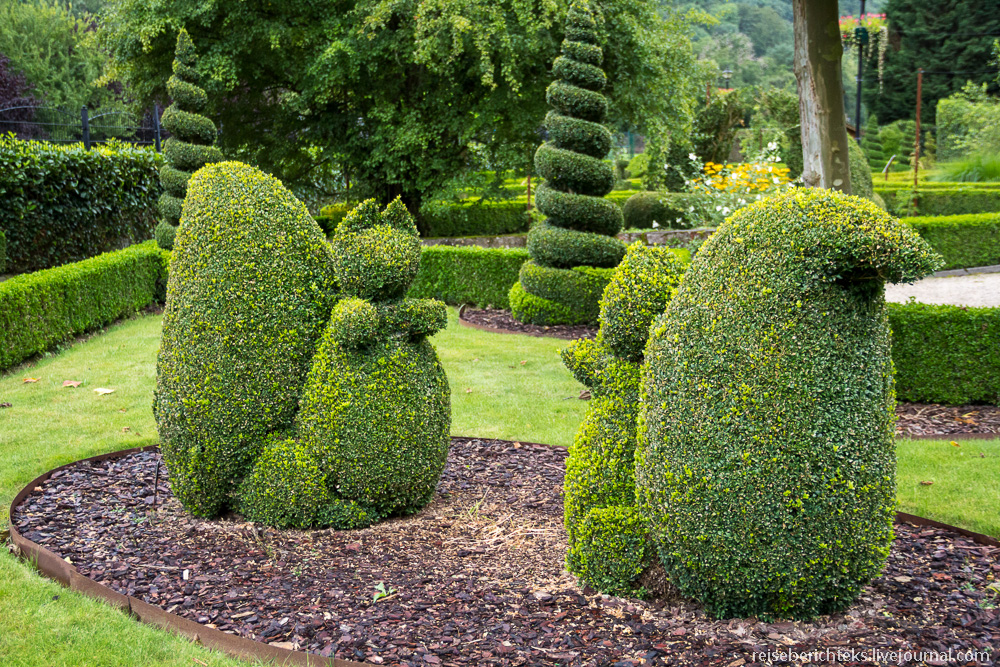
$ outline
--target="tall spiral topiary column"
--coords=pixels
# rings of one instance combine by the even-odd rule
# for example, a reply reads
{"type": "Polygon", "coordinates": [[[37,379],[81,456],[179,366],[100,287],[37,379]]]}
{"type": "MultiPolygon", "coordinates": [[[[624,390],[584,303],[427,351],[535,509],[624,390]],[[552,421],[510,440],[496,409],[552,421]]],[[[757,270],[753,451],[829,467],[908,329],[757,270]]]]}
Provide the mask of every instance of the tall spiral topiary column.
{"type": "Polygon", "coordinates": [[[595,21],[587,0],[575,0],[569,9],[562,53],[553,63],[554,82],[547,88],[547,101],[553,108],[544,120],[551,140],[540,146],[535,155],[536,170],[546,181],[536,192],[536,207],[548,218],[534,226],[528,234],[527,245],[532,259],[522,266],[518,282],[511,288],[510,299],[513,314],[518,321],[544,325],[590,323],[597,321],[601,296],[614,270],[625,254],[625,245],[614,236],[622,229],[622,212],[616,204],[603,198],[613,189],[615,179],[613,166],[602,161],[611,148],[612,135],[601,123],[607,112],[607,100],[599,91],[606,85],[606,76],[601,67],[603,53],[598,43],[595,21]]]}
{"type": "Polygon", "coordinates": [[[160,180],[164,191],[158,203],[161,220],[154,233],[160,248],[171,249],[179,222],[188,181],[193,173],[206,164],[223,161],[223,156],[215,145],[216,127],[210,119],[200,114],[207,102],[207,94],[197,84],[199,80],[195,67],[197,57],[193,43],[187,31],[182,28],[178,35],[172,76],[168,79],[167,90],[173,102],[164,112],[160,122],[172,136],[165,142],[164,151],[166,162],[160,171],[160,180]]]}

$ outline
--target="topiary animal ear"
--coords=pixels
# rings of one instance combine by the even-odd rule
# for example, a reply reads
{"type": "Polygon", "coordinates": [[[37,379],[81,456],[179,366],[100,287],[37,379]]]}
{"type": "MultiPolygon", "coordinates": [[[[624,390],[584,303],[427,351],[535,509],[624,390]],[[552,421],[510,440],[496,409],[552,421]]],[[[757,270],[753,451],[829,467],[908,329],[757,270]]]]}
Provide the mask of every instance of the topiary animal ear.
{"type": "Polygon", "coordinates": [[[351,233],[355,233],[384,223],[377,203],[375,199],[367,199],[359,204],[345,216],[338,224],[335,230],[335,235],[340,236],[351,233]]]}
{"type": "Polygon", "coordinates": [[[419,235],[418,231],[412,216],[398,195],[385,209],[382,215],[383,223],[388,225],[396,229],[415,236],[419,235]]]}

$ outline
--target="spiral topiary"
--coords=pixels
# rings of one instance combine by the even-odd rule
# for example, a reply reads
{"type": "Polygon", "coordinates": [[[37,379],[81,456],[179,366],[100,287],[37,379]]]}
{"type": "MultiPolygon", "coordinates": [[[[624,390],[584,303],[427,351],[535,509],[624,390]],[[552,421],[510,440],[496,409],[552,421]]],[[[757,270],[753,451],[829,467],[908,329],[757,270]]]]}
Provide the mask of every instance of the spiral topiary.
{"type": "Polygon", "coordinates": [[[679,283],[685,267],[669,249],[644,246],[638,242],[630,246],[605,291],[600,306],[600,329],[596,340],[577,340],[562,352],[563,361],[579,381],[592,389],[592,400],[569,453],[565,482],[564,518],[569,541],[567,568],[584,582],[605,593],[621,595],[642,594],[636,580],[656,558],[643,521],[636,507],[634,466],[641,360],[651,321],[666,308],[679,283]]]}
{"type": "Polygon", "coordinates": [[[615,187],[614,167],[603,160],[610,150],[612,138],[609,130],[600,124],[607,112],[607,100],[599,91],[606,85],[606,75],[600,67],[603,57],[592,12],[586,0],[575,0],[569,8],[562,54],[553,63],[554,80],[547,90],[547,101],[553,107],[544,120],[551,140],[541,145],[534,156],[536,169],[546,182],[537,189],[536,206],[547,217],[529,230],[527,246],[532,259],[523,265],[519,281],[511,288],[510,299],[513,314],[519,321],[546,325],[596,322],[600,299],[615,267],[625,254],[625,245],[614,236],[622,229],[622,210],[614,203],[603,198],[615,187]]]}
{"type": "Polygon", "coordinates": [[[723,223],[701,248],[685,275],[681,289],[651,330],[642,373],[641,406],[635,473],[638,494],[669,579],[680,592],[701,602],[716,617],[766,616],[804,619],[846,608],[884,565],[892,542],[895,507],[894,386],[884,282],[914,281],[933,271],[942,261],[923,239],[869,201],[822,190],[798,190],[743,207],[723,223]]]}
{"type": "Polygon", "coordinates": [[[164,147],[165,164],[160,168],[160,180],[164,191],[158,203],[161,220],[154,233],[159,247],[172,250],[176,229],[179,224],[188,182],[193,172],[206,164],[223,161],[222,153],[215,147],[216,127],[211,120],[200,114],[207,102],[206,92],[198,86],[198,77],[195,67],[197,57],[193,42],[183,27],[178,34],[172,76],[167,81],[167,90],[173,102],[163,113],[161,121],[164,127],[173,136],[166,140],[164,147]]]}

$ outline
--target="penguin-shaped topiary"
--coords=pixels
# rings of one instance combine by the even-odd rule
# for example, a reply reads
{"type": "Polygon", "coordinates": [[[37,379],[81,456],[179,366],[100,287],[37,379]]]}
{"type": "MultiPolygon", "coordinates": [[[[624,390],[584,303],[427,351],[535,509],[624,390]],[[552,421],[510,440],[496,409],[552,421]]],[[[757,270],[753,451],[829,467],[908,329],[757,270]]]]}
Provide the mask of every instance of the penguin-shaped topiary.
{"type": "Polygon", "coordinates": [[[565,482],[565,524],[569,540],[567,567],[583,581],[604,593],[622,595],[641,593],[635,581],[656,557],[635,502],[634,457],[639,400],[640,366],[650,324],[665,308],[675,293],[685,267],[670,249],[632,244],[604,292],[600,308],[600,329],[596,340],[578,339],[561,353],[564,362],[579,381],[591,389],[592,399],[569,453],[565,482]]]}
{"type": "Polygon", "coordinates": [[[195,68],[197,57],[194,45],[185,28],[178,32],[172,76],[167,80],[167,91],[173,102],[163,113],[162,124],[171,135],[164,144],[165,163],[160,170],[160,179],[164,192],[157,203],[162,218],[155,231],[156,242],[163,249],[172,249],[180,219],[188,182],[192,174],[206,164],[223,161],[223,156],[214,144],[217,134],[215,124],[201,113],[207,103],[206,92],[198,85],[199,77],[195,68]]]}
{"type": "Polygon", "coordinates": [[[895,507],[894,387],[884,283],[914,281],[938,268],[941,258],[913,231],[868,201],[823,190],[798,190],[742,208],[722,224],[697,253],[665,315],[653,325],[643,367],[636,478],[640,506],[647,517],[668,577],[681,593],[701,601],[714,617],[766,616],[804,619],[846,608],[884,565],[892,542],[895,507]]]}
{"type": "Polygon", "coordinates": [[[553,108],[546,117],[545,124],[551,140],[542,144],[535,154],[536,169],[546,182],[537,189],[536,206],[547,218],[533,226],[527,236],[527,247],[532,259],[522,265],[517,283],[511,288],[509,296],[513,316],[519,321],[544,325],[590,323],[597,321],[601,296],[613,272],[625,253],[625,244],[615,237],[622,228],[623,218],[620,206],[604,198],[613,189],[615,181],[614,167],[603,161],[611,148],[611,132],[601,124],[607,112],[608,101],[600,92],[606,84],[606,75],[600,67],[603,57],[593,15],[587,0],[575,0],[569,8],[561,56],[555,59],[552,70],[556,78],[547,89],[547,100],[553,108]]]}

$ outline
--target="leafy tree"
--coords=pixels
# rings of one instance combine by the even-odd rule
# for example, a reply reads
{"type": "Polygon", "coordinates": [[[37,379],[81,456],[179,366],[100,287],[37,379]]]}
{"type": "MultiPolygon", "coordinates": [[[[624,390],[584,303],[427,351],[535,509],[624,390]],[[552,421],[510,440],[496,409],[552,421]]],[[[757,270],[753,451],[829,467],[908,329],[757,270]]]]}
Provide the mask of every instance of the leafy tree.
{"type": "Polygon", "coordinates": [[[0,118],[0,133],[13,132],[23,139],[34,138],[34,134],[37,128],[27,123],[33,119],[35,108],[41,105],[41,101],[30,94],[31,87],[23,73],[16,71],[12,66],[9,58],[0,53],[0,109],[15,109],[5,112],[0,118]]]}
{"type": "MultiPolygon", "coordinates": [[[[196,43],[204,46],[198,68],[210,102],[208,112],[222,127],[220,146],[229,154],[261,166],[293,184],[335,163],[360,195],[371,194],[386,202],[400,194],[411,211],[471,163],[475,151],[484,152],[493,166],[528,166],[544,112],[544,86],[550,78],[548,68],[563,38],[562,22],[569,3],[565,0],[537,4],[508,0],[341,0],[325,4],[298,0],[260,5],[228,0],[206,4],[197,0],[176,0],[153,4],[140,0],[109,0],[102,14],[101,41],[111,56],[111,73],[130,83],[130,92],[143,101],[162,99],[172,51],[172,37],[185,26],[196,43]]],[[[655,0],[607,0],[595,4],[598,36],[604,46],[611,122],[655,135],[687,126],[699,83],[695,80],[696,62],[686,36],[687,21],[673,12],[661,18],[655,0]]]]}
{"type": "Polygon", "coordinates": [[[98,47],[90,19],[78,19],[57,2],[46,0],[26,3],[15,0],[0,0],[0,52],[6,55],[16,69],[21,70],[32,85],[32,93],[45,99],[47,105],[78,110],[83,105],[95,107],[114,96],[111,90],[94,84],[101,75],[106,58],[98,47]]]}
{"type": "Polygon", "coordinates": [[[890,29],[890,46],[885,57],[883,82],[880,86],[876,76],[866,76],[863,98],[873,113],[885,122],[914,117],[918,67],[935,74],[924,75],[922,94],[923,98],[922,121],[928,124],[935,123],[936,101],[960,90],[969,78],[976,83],[989,83],[989,91],[994,93],[1000,90],[989,65],[995,35],[1000,33],[1000,13],[996,9],[996,3],[979,0],[889,0],[885,10],[890,29]]]}

